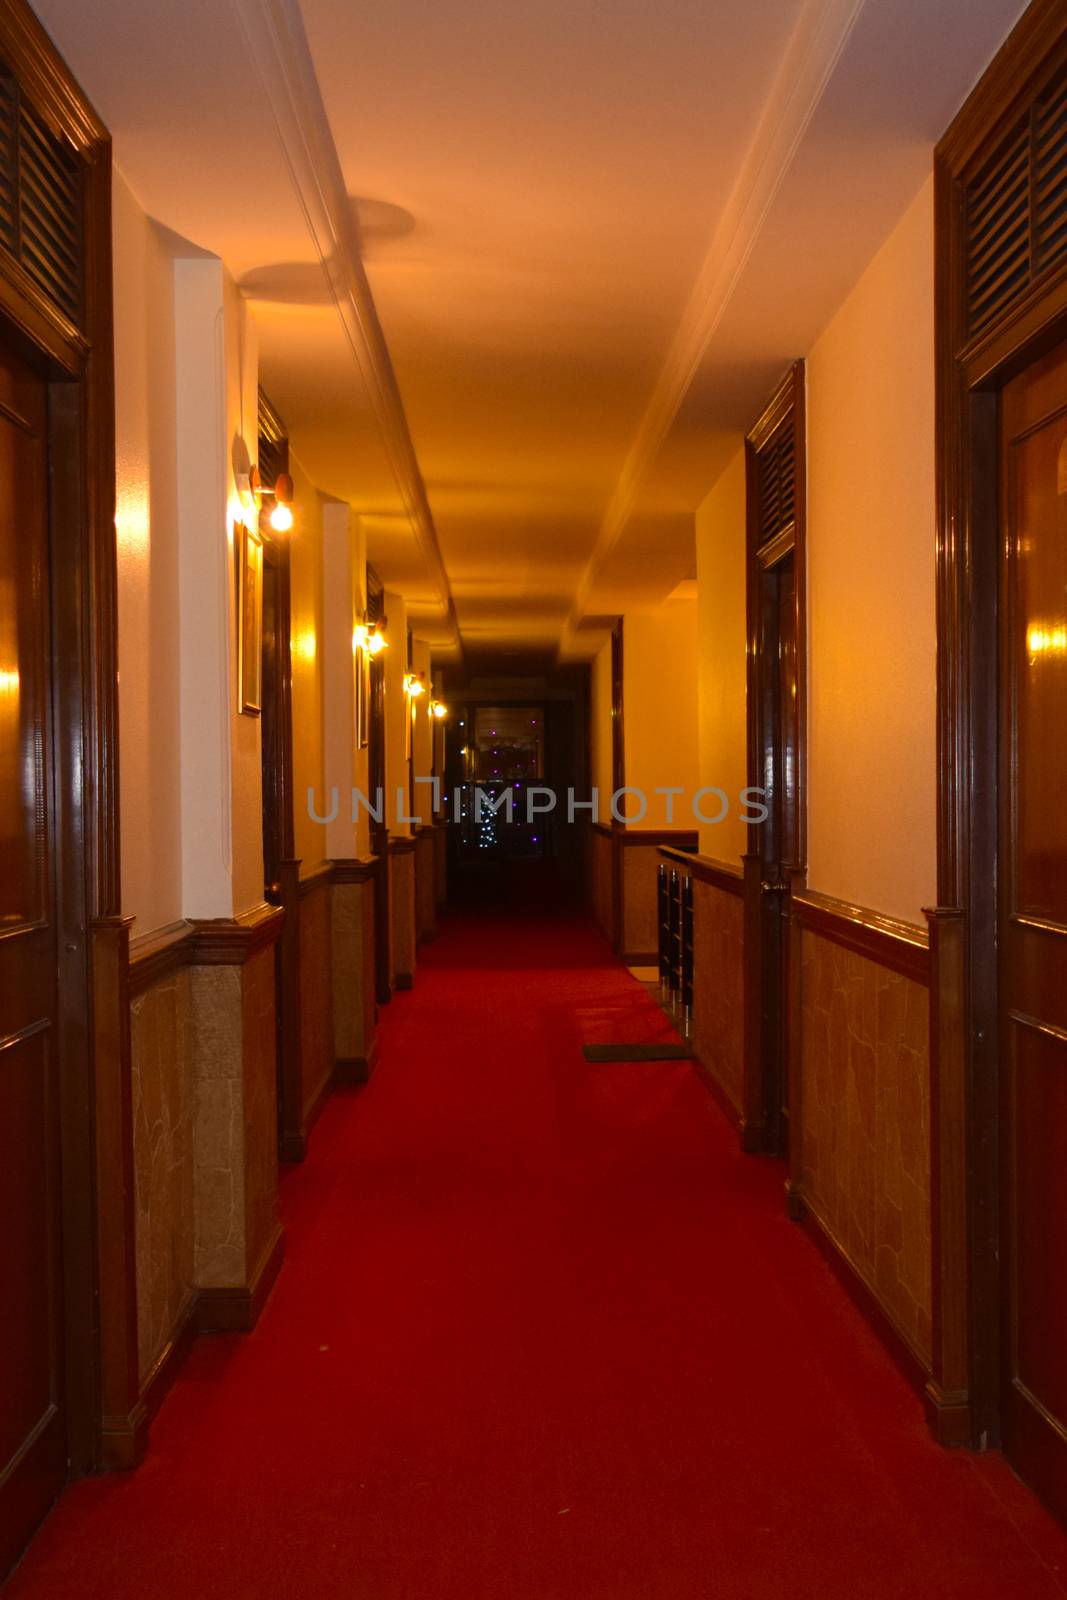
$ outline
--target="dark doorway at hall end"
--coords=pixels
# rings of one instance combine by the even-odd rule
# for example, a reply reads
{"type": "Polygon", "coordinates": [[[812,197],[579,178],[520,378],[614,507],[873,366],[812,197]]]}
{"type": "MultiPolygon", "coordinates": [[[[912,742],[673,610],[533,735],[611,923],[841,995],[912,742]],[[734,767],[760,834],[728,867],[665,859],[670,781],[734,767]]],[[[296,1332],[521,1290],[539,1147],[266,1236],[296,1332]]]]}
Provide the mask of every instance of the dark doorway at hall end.
{"type": "Polygon", "coordinates": [[[462,911],[515,909],[516,914],[576,912],[583,903],[586,828],[569,806],[569,797],[585,798],[589,785],[586,749],[586,670],[574,667],[527,678],[473,679],[448,691],[450,711],[445,746],[445,802],[449,819],[449,905],[462,911]]]}

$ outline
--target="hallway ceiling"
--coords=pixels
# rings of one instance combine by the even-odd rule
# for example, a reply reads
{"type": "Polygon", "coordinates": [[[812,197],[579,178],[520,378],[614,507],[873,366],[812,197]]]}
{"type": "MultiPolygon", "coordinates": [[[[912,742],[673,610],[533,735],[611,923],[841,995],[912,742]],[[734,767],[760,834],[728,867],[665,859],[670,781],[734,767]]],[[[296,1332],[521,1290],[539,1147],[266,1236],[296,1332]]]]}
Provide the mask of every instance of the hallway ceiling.
{"type": "Polygon", "coordinates": [[[366,516],[371,554],[386,582],[406,592],[417,627],[444,652],[455,647],[456,619],[467,657],[533,663],[591,652],[613,612],[654,606],[693,573],[693,513],[786,363],[808,346],[929,171],[931,146],[1021,9],[1020,0],[759,0],[612,0],[401,0],[358,6],[339,0],[49,0],[37,0],[38,12],[115,135],[115,159],[147,212],[191,245],[219,253],[255,307],[264,384],[289,425],[296,455],[323,492],[351,500],[366,516]],[[321,194],[338,198],[328,227],[315,220],[321,194]]]}

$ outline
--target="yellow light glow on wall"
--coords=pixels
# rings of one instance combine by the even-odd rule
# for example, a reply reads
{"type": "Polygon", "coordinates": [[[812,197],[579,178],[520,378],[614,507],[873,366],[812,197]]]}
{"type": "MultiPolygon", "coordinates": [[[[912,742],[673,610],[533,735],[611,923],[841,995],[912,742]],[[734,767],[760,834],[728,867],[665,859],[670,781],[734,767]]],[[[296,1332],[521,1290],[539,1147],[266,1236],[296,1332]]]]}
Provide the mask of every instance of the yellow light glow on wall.
{"type": "Polygon", "coordinates": [[[409,673],[405,676],[404,685],[405,692],[411,697],[414,698],[424,693],[424,686],[420,674],[414,673],[409,673]]]}
{"type": "Polygon", "coordinates": [[[372,656],[378,655],[387,647],[388,641],[375,623],[369,625],[361,623],[356,626],[353,631],[353,652],[360,650],[365,650],[372,656]]]}
{"type": "Polygon", "coordinates": [[[315,633],[313,629],[305,629],[298,633],[294,641],[294,651],[303,660],[310,663],[314,661],[317,653],[317,642],[315,633]]]}
{"type": "Polygon", "coordinates": [[[444,719],[448,714],[448,707],[442,702],[432,698],[429,704],[429,710],[431,715],[436,719],[444,719]]]}
{"type": "Polygon", "coordinates": [[[0,669],[0,695],[18,697],[20,685],[20,677],[18,669],[0,669]]]}
{"type": "Polygon", "coordinates": [[[1027,643],[1028,653],[1032,663],[1037,657],[1053,655],[1061,656],[1067,654],[1067,625],[1060,624],[1050,627],[1038,624],[1031,624],[1027,631],[1027,643]]]}

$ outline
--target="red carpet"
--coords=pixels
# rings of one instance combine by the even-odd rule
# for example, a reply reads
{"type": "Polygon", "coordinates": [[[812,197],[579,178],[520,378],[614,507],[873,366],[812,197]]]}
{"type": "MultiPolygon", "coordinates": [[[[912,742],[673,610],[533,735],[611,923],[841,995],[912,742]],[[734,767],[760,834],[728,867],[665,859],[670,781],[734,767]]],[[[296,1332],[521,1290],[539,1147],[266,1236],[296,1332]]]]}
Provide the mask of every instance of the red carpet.
{"type": "Polygon", "coordinates": [[[864,1600],[933,1595],[971,1600],[1044,1600],[1065,1594],[1067,1541],[997,1459],[942,1452],[926,1435],[919,1405],[806,1237],[783,1216],[781,1168],[741,1156],[711,1097],[686,1062],[588,1065],[580,1044],[622,1024],[658,1029],[642,991],[579,922],[452,923],[428,952],[413,994],[398,996],[383,1018],[381,1068],[366,1091],[339,1093],[324,1112],[306,1163],[283,1182],[289,1259],[254,1335],[201,1341],[155,1425],[148,1461],[136,1474],[81,1483],[68,1492],[9,1585],[10,1600],[181,1600],[266,1596],[414,1600],[864,1600]]]}

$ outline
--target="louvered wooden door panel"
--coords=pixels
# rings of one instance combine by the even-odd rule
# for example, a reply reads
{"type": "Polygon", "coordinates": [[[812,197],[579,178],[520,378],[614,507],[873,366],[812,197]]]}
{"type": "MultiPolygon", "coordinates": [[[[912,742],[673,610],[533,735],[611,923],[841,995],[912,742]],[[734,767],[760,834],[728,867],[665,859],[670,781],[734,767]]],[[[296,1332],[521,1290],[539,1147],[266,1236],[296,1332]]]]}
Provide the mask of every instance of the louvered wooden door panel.
{"type": "Polygon", "coordinates": [[[974,338],[989,329],[1031,290],[1045,274],[1067,263],[1067,73],[1060,73],[1046,86],[1027,113],[1019,119],[969,180],[965,192],[966,299],[968,335],[974,338]]]}
{"type": "Polygon", "coordinates": [[[56,925],[52,876],[53,803],[51,631],[47,499],[46,397],[43,382],[18,358],[0,345],[0,1305],[0,1580],[65,1481],[67,1457],[60,1246],[59,1106],[56,925]]]}
{"type": "Polygon", "coordinates": [[[50,128],[42,116],[25,100],[11,76],[0,73],[0,247],[22,267],[34,283],[77,327],[83,319],[83,167],[73,148],[50,128]]]}

